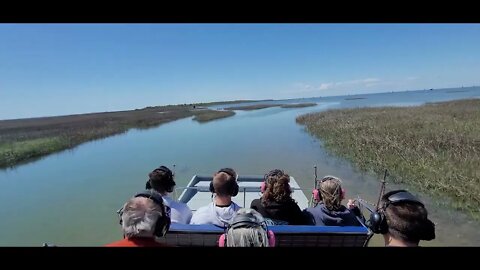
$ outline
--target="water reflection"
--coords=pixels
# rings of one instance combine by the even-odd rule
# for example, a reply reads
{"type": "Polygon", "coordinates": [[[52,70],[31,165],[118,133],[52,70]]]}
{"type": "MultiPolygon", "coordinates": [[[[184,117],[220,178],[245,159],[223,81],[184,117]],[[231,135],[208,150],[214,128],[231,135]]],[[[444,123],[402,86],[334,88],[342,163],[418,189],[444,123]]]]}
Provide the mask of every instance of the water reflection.
{"type": "MultiPolygon", "coordinates": [[[[122,238],[115,211],[132,195],[143,188],[149,171],[160,165],[176,166],[176,181],[179,186],[185,185],[194,174],[211,174],[222,167],[231,166],[241,174],[263,174],[274,168],[282,168],[295,178],[309,196],[313,185],[314,165],[318,166],[319,176],[333,174],[343,179],[349,198],[360,194],[367,200],[376,201],[379,185],[374,176],[356,171],[349,163],[328,154],[320,147],[321,142],[307,134],[303,127],[295,123],[295,118],[303,113],[346,107],[417,104],[429,101],[435,101],[479,95],[480,90],[452,93],[410,92],[402,94],[386,94],[366,95],[367,99],[347,100],[343,97],[291,100],[287,102],[317,102],[318,106],[287,109],[276,107],[253,111],[240,111],[233,117],[200,124],[189,118],[170,123],[148,130],[132,130],[124,134],[84,144],[77,148],[52,155],[38,161],[0,172],[0,203],[5,206],[0,209],[0,215],[7,218],[0,219],[0,245],[17,245],[40,246],[44,241],[62,246],[101,245],[122,238]]],[[[462,214],[446,210],[426,197],[419,196],[425,200],[433,221],[437,224],[437,239],[431,242],[422,242],[421,245],[479,245],[480,233],[476,230],[478,223],[472,221],[462,214]]],[[[376,237],[372,240],[372,245],[383,245],[383,239],[376,237]]],[[[390,183],[389,188],[398,188],[390,183]]]]}

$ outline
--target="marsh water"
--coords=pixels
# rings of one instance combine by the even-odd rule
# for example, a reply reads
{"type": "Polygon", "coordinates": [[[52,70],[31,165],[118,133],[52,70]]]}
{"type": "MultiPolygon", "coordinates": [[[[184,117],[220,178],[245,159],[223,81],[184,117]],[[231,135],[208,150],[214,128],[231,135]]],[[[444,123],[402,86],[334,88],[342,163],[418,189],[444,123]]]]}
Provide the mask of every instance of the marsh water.
{"type": "MultiPolygon", "coordinates": [[[[368,200],[375,201],[379,191],[379,182],[374,175],[358,171],[347,162],[328,153],[321,147],[322,143],[307,133],[302,126],[294,122],[297,116],[306,113],[338,108],[372,106],[414,106],[429,102],[468,98],[480,98],[480,87],[419,91],[277,101],[271,101],[282,103],[315,102],[318,106],[288,109],[277,107],[251,111],[237,111],[235,116],[202,124],[187,118],[146,130],[132,130],[123,134],[83,144],[73,149],[50,155],[42,159],[0,172],[0,246],[40,246],[45,242],[61,246],[99,246],[122,238],[116,210],[132,195],[143,188],[149,172],[159,165],[175,166],[177,187],[185,186],[194,174],[210,174],[222,167],[231,166],[241,174],[263,174],[274,168],[284,169],[295,178],[309,197],[313,182],[313,167],[317,165],[319,177],[330,173],[341,177],[347,190],[347,197],[355,197],[359,194],[368,200]]],[[[434,241],[420,243],[424,246],[474,246],[480,244],[479,222],[472,220],[465,215],[446,208],[425,195],[418,194],[425,201],[432,220],[436,223],[437,237],[434,241]]],[[[383,245],[380,237],[373,237],[370,246],[383,245]]],[[[388,185],[388,190],[399,186],[388,185]]]]}

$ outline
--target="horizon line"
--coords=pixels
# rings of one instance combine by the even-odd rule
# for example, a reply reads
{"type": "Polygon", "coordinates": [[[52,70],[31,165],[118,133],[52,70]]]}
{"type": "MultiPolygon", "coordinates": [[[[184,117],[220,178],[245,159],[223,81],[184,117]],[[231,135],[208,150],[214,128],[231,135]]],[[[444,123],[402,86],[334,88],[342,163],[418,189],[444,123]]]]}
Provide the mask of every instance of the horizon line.
{"type": "Polygon", "coordinates": [[[157,107],[175,106],[188,105],[193,105],[215,103],[240,102],[244,101],[251,102],[274,101],[290,100],[303,99],[322,98],[331,97],[340,97],[356,95],[363,95],[384,94],[404,92],[428,91],[432,91],[448,89],[469,88],[480,87],[476,85],[466,86],[462,85],[462,86],[453,87],[421,89],[413,90],[388,91],[380,92],[375,92],[355,94],[333,95],[320,96],[302,97],[293,98],[275,99],[241,99],[231,100],[213,101],[190,103],[180,103],[174,104],[156,105],[152,105],[146,106],[142,108],[137,108],[120,110],[110,111],[104,111],[88,112],[68,114],[49,115],[30,117],[22,118],[18,118],[0,119],[0,121],[21,120],[43,118],[62,117],[80,115],[95,114],[108,113],[125,112],[157,107]]]}

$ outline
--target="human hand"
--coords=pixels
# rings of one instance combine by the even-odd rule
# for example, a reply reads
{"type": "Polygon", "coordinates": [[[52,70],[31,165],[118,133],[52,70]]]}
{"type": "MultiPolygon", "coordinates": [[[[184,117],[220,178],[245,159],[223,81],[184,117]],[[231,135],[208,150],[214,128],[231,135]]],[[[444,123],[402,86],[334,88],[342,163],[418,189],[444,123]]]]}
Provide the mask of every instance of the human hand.
{"type": "Polygon", "coordinates": [[[350,199],[349,199],[347,203],[347,207],[348,209],[352,209],[356,207],[355,202],[354,200],[350,199]]]}

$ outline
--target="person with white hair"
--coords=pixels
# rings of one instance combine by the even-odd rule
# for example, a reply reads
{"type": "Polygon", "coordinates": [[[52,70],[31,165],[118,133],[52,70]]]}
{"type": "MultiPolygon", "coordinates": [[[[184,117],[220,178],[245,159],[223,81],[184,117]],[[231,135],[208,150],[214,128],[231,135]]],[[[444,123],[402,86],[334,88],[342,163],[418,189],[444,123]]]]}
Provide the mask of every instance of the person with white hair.
{"type": "Polygon", "coordinates": [[[226,247],[275,247],[275,237],[272,231],[268,230],[265,220],[262,215],[253,209],[243,208],[238,210],[236,215],[228,227],[225,234],[219,237],[219,247],[226,247]]]}
{"type": "Polygon", "coordinates": [[[124,205],[118,212],[120,218],[120,222],[124,236],[123,240],[118,241],[105,245],[108,247],[160,247],[166,245],[156,242],[155,237],[163,237],[167,232],[170,226],[170,209],[166,206],[164,204],[162,197],[156,192],[149,190],[147,190],[136,195],[127,201],[124,205]]]}

